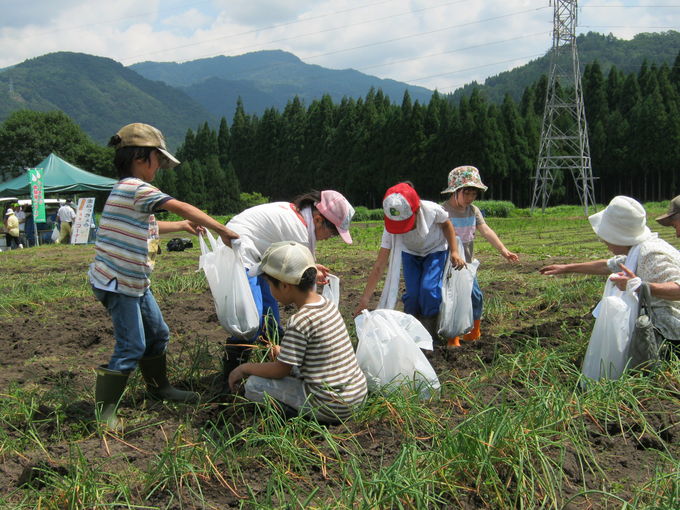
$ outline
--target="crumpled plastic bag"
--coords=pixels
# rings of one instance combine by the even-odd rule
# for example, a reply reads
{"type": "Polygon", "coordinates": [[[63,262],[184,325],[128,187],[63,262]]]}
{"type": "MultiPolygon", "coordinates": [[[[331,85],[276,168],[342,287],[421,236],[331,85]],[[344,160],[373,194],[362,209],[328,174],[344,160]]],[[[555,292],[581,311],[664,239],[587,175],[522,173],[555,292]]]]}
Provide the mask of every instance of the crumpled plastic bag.
{"type": "Polygon", "coordinates": [[[418,320],[412,316],[398,311],[386,309],[380,309],[372,311],[364,310],[355,318],[356,330],[359,341],[356,354],[359,365],[366,377],[369,390],[374,391],[387,387],[406,385],[414,386],[422,399],[428,399],[439,394],[440,384],[436,373],[421,349],[432,350],[433,346],[431,336],[418,320]]]}

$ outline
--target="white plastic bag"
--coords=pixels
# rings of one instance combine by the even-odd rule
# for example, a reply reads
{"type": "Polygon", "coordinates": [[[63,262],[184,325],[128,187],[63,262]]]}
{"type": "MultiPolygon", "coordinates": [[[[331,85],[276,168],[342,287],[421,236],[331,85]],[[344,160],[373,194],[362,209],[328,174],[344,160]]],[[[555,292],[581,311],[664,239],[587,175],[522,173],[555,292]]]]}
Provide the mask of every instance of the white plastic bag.
{"type": "Polygon", "coordinates": [[[338,277],[329,273],[327,276],[328,282],[327,284],[323,286],[321,295],[336,305],[336,307],[339,306],[340,294],[340,281],[338,277]]]}
{"type": "Polygon", "coordinates": [[[54,244],[55,243],[60,239],[60,231],[56,225],[53,228],[53,230],[51,236],[51,240],[54,244]]]}
{"type": "Polygon", "coordinates": [[[395,310],[380,309],[372,311],[364,310],[355,319],[357,335],[359,339],[356,355],[359,365],[366,377],[369,390],[374,391],[382,387],[407,384],[415,386],[421,398],[427,399],[437,395],[440,385],[437,375],[421,349],[432,350],[432,338],[419,321],[412,316],[395,310]]]}
{"type": "Polygon", "coordinates": [[[636,318],[639,305],[637,297],[633,289],[625,291],[619,291],[612,282],[608,280],[601,300],[594,312],[596,319],[585,356],[582,368],[583,375],[592,380],[598,380],[602,378],[618,379],[626,367],[629,358],[628,353],[632,329],[632,323],[636,318]]]}
{"type": "Polygon", "coordinates": [[[245,339],[251,338],[259,328],[260,320],[260,315],[251,290],[240,253],[240,244],[237,239],[232,241],[232,247],[225,246],[220,238],[215,238],[210,232],[206,231],[212,250],[207,247],[203,237],[199,234],[199,242],[202,254],[199,260],[199,269],[203,270],[208,281],[215,304],[218,319],[223,328],[232,336],[245,339]]]}
{"type": "MultiPolygon", "coordinates": [[[[460,270],[453,268],[449,257],[445,266],[442,284],[442,301],[440,307],[438,323],[438,334],[444,338],[451,338],[462,335],[470,331],[473,326],[473,311],[471,295],[475,276],[480,263],[476,258],[464,268],[460,270]]],[[[464,253],[461,241],[457,237],[459,253],[464,253]]]]}

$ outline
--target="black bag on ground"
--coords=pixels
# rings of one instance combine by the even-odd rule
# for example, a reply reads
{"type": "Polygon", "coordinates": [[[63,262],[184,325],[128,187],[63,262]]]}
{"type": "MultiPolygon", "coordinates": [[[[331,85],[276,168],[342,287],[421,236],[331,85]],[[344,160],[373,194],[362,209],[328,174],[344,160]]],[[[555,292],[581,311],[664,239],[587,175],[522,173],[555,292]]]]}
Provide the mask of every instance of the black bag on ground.
{"type": "Polygon", "coordinates": [[[185,249],[192,248],[193,244],[191,240],[186,238],[173,238],[167,242],[166,247],[168,251],[184,251],[185,249]]]}

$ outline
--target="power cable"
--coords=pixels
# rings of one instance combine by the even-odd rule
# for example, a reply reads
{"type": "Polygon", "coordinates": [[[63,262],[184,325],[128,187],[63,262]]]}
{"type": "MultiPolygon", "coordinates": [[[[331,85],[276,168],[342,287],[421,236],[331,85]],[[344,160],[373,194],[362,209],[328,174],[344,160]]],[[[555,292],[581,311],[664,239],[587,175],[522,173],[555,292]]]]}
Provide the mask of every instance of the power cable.
{"type": "MultiPolygon", "coordinates": [[[[333,16],[386,3],[391,3],[391,0],[386,0],[364,6],[327,13],[308,18],[273,25],[210,39],[203,41],[177,46],[156,51],[132,56],[121,59],[121,62],[135,59],[146,56],[210,43],[258,33],[273,29],[294,25],[325,18],[329,16],[333,16]]],[[[241,49],[255,48],[278,42],[298,39],[304,37],[326,33],[384,20],[412,14],[415,12],[421,12],[451,5],[470,2],[472,0],[457,0],[434,6],[432,6],[375,19],[363,21],[329,29],[313,32],[292,37],[274,40],[252,46],[248,46],[234,49],[235,52],[241,49]]],[[[216,56],[215,52],[210,54],[198,55],[194,59],[216,56]]]]}
{"type": "Polygon", "coordinates": [[[477,49],[493,45],[505,43],[522,39],[534,37],[540,35],[550,35],[552,32],[538,32],[531,34],[527,34],[513,38],[501,40],[475,45],[429,54],[421,55],[417,57],[392,61],[384,63],[360,67],[356,70],[365,70],[393,65],[432,57],[456,53],[473,49],[477,49]]]}

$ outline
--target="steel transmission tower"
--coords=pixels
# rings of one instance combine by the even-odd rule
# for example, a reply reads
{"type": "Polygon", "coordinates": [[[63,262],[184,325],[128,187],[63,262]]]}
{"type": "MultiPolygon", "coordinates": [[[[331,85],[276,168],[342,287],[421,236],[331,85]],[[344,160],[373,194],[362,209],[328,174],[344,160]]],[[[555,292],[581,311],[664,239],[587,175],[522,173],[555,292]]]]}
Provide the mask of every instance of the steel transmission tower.
{"type": "Polygon", "coordinates": [[[568,169],[573,177],[581,202],[587,216],[589,205],[594,205],[594,189],[587,129],[575,32],[577,21],[577,0],[553,0],[554,4],[552,53],[542,125],[539,154],[534,183],[534,190],[531,208],[532,212],[539,204],[544,211],[551,193],[556,172],[568,169]]]}

